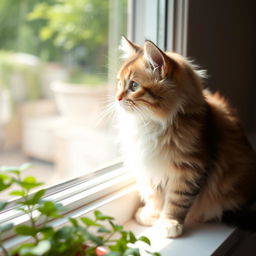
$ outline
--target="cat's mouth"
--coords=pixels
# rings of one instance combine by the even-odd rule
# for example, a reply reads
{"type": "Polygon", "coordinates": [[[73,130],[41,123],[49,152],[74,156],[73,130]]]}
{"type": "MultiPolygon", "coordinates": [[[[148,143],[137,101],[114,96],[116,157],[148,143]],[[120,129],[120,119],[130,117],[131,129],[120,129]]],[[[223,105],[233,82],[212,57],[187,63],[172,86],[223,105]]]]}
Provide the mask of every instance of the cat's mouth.
{"type": "Polygon", "coordinates": [[[135,104],[132,100],[128,99],[124,99],[126,100],[122,100],[120,103],[120,104],[125,110],[129,111],[134,110],[135,106],[135,104]]]}

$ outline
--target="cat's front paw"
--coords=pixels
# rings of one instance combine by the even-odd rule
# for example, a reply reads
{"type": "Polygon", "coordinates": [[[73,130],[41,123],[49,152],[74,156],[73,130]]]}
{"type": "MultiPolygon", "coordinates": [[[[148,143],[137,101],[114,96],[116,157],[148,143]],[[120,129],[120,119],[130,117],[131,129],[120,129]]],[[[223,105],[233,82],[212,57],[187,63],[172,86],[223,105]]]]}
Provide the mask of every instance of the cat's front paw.
{"type": "Polygon", "coordinates": [[[155,224],[156,227],[160,233],[164,236],[168,238],[175,238],[181,236],[183,232],[183,224],[178,221],[179,220],[164,218],[160,218],[155,224]]]}
{"type": "Polygon", "coordinates": [[[140,207],[137,211],[135,215],[135,218],[138,223],[145,226],[152,226],[156,221],[159,217],[160,216],[159,211],[153,210],[146,207],[140,207]]]}

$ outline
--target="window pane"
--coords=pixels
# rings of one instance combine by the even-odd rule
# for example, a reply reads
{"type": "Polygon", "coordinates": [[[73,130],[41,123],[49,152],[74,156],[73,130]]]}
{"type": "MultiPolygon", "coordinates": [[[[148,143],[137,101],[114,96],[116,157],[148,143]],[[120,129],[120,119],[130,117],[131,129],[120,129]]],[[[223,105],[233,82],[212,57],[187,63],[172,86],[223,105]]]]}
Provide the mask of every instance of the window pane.
{"type": "Polygon", "coordinates": [[[68,180],[95,170],[119,159],[119,151],[111,114],[108,115],[109,96],[119,63],[118,46],[122,34],[126,36],[127,20],[127,0],[25,0],[21,1],[11,0],[1,0],[0,5],[0,146],[0,165],[20,165],[25,162],[32,162],[33,166],[25,175],[32,175],[45,182],[47,186],[68,180]]]}

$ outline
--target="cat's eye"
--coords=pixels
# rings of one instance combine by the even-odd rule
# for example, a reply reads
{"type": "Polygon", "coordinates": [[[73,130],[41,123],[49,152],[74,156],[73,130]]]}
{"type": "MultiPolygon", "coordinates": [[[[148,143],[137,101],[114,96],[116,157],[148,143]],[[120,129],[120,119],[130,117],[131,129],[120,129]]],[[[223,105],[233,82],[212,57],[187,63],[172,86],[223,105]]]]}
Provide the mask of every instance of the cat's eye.
{"type": "Polygon", "coordinates": [[[131,92],[136,92],[134,91],[138,90],[139,86],[140,87],[139,83],[138,83],[134,81],[130,81],[129,84],[128,90],[133,91],[131,92]]]}

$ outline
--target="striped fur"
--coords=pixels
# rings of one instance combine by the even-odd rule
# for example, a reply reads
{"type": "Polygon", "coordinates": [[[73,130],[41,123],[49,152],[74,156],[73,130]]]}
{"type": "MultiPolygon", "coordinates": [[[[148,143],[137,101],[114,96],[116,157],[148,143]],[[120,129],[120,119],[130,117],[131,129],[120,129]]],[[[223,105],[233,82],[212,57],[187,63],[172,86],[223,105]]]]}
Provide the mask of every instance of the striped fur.
{"type": "MultiPolygon", "coordinates": [[[[146,225],[151,225],[157,222],[168,237],[175,237],[182,234],[184,222],[189,220],[206,221],[214,219],[220,219],[224,211],[237,209],[242,207],[251,200],[255,193],[256,175],[256,161],[255,154],[246,139],[238,119],[226,100],[217,93],[213,94],[207,91],[203,90],[202,79],[191,63],[178,54],[172,53],[164,53],[148,40],[142,49],[137,46],[128,53],[134,53],[125,61],[118,74],[119,85],[116,92],[116,97],[119,103],[118,107],[120,132],[122,144],[127,165],[133,170],[137,179],[138,188],[145,205],[137,211],[136,218],[139,223],[146,225]],[[139,85],[134,90],[133,81],[139,85]]],[[[127,47],[134,47],[131,42],[127,47]]]]}

